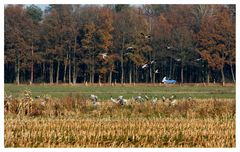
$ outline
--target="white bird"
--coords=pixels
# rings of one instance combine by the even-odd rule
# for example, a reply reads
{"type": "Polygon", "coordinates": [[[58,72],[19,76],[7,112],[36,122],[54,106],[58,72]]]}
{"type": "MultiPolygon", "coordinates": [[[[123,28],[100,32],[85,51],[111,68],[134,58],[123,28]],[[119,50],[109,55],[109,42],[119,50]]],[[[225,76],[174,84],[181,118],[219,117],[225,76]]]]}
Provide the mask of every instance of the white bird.
{"type": "Polygon", "coordinates": [[[175,99],[174,98],[171,102],[171,105],[174,106],[177,104],[177,100],[175,99]]]}
{"type": "Polygon", "coordinates": [[[163,83],[165,83],[166,79],[166,75],[162,80],[163,83]]]}
{"type": "Polygon", "coordinates": [[[162,101],[165,102],[166,101],[166,97],[164,96],[162,96],[162,101]]]}
{"type": "Polygon", "coordinates": [[[114,103],[122,105],[127,105],[128,103],[128,101],[127,100],[122,97],[124,96],[120,96],[116,99],[115,99],[111,97],[111,101],[114,103]]]}
{"type": "Polygon", "coordinates": [[[198,58],[197,60],[196,58],[196,61],[200,61],[201,59],[202,58],[198,58]]]}
{"type": "Polygon", "coordinates": [[[175,97],[177,96],[173,95],[169,98],[170,100],[175,99],[175,97]]]}
{"type": "Polygon", "coordinates": [[[111,101],[117,104],[118,104],[118,102],[115,98],[114,100],[111,96],[111,101]]]}
{"type": "Polygon", "coordinates": [[[159,73],[158,69],[154,71],[156,72],[154,73],[159,73]]]}
{"type": "Polygon", "coordinates": [[[156,62],[153,60],[149,62],[151,63],[149,64],[152,64],[156,62]]]}
{"type": "Polygon", "coordinates": [[[145,100],[149,100],[149,97],[146,95],[144,95],[145,100]]]}
{"type": "Polygon", "coordinates": [[[167,49],[171,49],[171,47],[169,46],[167,46],[167,49]]]}
{"type": "Polygon", "coordinates": [[[144,102],[144,100],[140,95],[134,98],[135,100],[136,101],[142,103],[144,102]]]}
{"type": "Polygon", "coordinates": [[[142,67],[142,69],[149,67],[148,66],[148,64],[144,64],[142,67]]]}
{"type": "Polygon", "coordinates": [[[128,47],[127,50],[132,50],[134,48],[132,47],[128,47]]]}
{"type": "Polygon", "coordinates": [[[192,97],[190,95],[187,99],[188,101],[192,101],[192,97]]]}
{"type": "Polygon", "coordinates": [[[142,103],[149,100],[149,97],[147,95],[143,95],[145,96],[143,97],[139,95],[140,96],[137,96],[133,98],[131,98],[137,102],[142,103]]]}
{"type": "Polygon", "coordinates": [[[107,56],[107,53],[100,53],[100,54],[104,60],[107,56]]]}
{"type": "Polygon", "coordinates": [[[174,59],[178,62],[182,60],[180,59],[174,59]]]}
{"type": "Polygon", "coordinates": [[[98,99],[99,98],[95,95],[91,94],[90,97],[90,98],[92,101],[93,105],[96,105],[96,103],[98,99]]]}
{"type": "Polygon", "coordinates": [[[121,105],[127,105],[128,104],[126,99],[123,98],[123,96],[119,96],[117,99],[118,103],[121,105]]]}
{"type": "Polygon", "coordinates": [[[177,100],[174,98],[177,96],[173,95],[168,99],[171,101],[171,105],[174,106],[177,104],[177,100]]]}
{"type": "Polygon", "coordinates": [[[122,103],[124,104],[121,105],[128,105],[128,100],[126,99],[122,99],[122,103]]]}
{"type": "Polygon", "coordinates": [[[156,104],[158,99],[156,98],[158,97],[154,96],[151,101],[153,104],[156,104]]]}

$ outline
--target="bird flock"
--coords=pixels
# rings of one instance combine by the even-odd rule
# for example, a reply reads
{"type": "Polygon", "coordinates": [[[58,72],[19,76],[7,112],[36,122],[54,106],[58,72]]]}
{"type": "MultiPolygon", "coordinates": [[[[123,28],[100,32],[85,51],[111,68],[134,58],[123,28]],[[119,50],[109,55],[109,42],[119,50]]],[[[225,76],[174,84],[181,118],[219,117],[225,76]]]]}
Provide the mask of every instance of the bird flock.
{"type": "MultiPolygon", "coordinates": [[[[152,105],[156,105],[159,101],[163,103],[165,103],[170,106],[175,106],[179,103],[178,102],[176,98],[176,95],[172,95],[168,98],[164,96],[163,96],[160,98],[156,97],[158,96],[154,96],[150,99],[147,95],[142,96],[140,95],[133,97],[130,99],[126,99],[121,95],[116,98],[110,97],[110,101],[115,104],[125,106],[123,105],[128,105],[133,102],[142,104],[146,102],[150,102],[152,105]]],[[[101,105],[100,104],[100,102],[98,100],[98,96],[91,94],[89,98],[91,101],[93,106],[101,105]]],[[[188,97],[187,99],[188,101],[192,100],[192,97],[188,97]]]]}

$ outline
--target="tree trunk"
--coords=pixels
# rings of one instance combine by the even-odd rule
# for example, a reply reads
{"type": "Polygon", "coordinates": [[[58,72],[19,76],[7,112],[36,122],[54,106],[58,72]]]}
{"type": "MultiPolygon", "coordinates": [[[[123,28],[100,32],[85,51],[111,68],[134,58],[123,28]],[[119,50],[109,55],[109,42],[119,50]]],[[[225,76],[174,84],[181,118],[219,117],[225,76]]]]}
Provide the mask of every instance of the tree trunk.
{"type": "Polygon", "coordinates": [[[181,83],[183,83],[183,64],[181,64],[181,83]]]}
{"type": "Polygon", "coordinates": [[[66,76],[67,64],[68,63],[64,62],[64,66],[63,77],[63,81],[65,84],[66,80],[66,76]]]}
{"type": "Polygon", "coordinates": [[[135,82],[138,83],[139,79],[138,81],[138,77],[137,64],[135,67],[135,82]]]}
{"type": "Polygon", "coordinates": [[[135,74],[136,74],[135,71],[136,73],[135,68],[135,64],[133,62],[132,73],[132,82],[135,83],[136,81],[136,79],[135,74]]]}
{"type": "Polygon", "coordinates": [[[76,78],[77,80],[76,73],[76,56],[75,58],[76,54],[76,49],[77,37],[75,37],[74,45],[74,49],[73,60],[73,84],[76,84],[76,78]]]}
{"type": "MultiPolygon", "coordinates": [[[[208,85],[210,82],[210,69],[207,63],[204,63],[204,80],[206,78],[207,81],[206,81],[208,85]]],[[[204,83],[205,83],[205,82],[204,81],[204,83]]]]}
{"type": "Polygon", "coordinates": [[[231,70],[232,78],[235,84],[235,78],[233,68],[231,63],[230,66],[231,70]]]}
{"type": "Polygon", "coordinates": [[[46,82],[46,76],[45,78],[46,74],[46,70],[45,65],[46,67],[45,62],[43,62],[43,81],[46,82]]]}
{"type": "Polygon", "coordinates": [[[112,68],[109,74],[109,83],[112,84],[112,68]]]}
{"type": "Polygon", "coordinates": [[[95,64],[94,55],[93,53],[92,59],[93,63],[91,68],[93,69],[91,69],[92,73],[92,80],[91,80],[93,84],[95,80],[94,81],[95,71],[95,64]]]}
{"type": "Polygon", "coordinates": [[[172,75],[171,73],[172,78],[175,78],[176,69],[176,65],[174,63],[172,66],[172,75]]]}
{"type": "Polygon", "coordinates": [[[222,80],[222,84],[224,87],[225,84],[225,80],[224,71],[223,67],[224,69],[224,65],[221,69],[222,80]]]}
{"type": "Polygon", "coordinates": [[[86,76],[86,72],[84,70],[84,78],[83,82],[85,83],[87,80],[86,76]]]}
{"type": "Polygon", "coordinates": [[[58,85],[59,75],[59,71],[60,65],[60,61],[58,59],[57,63],[57,67],[56,76],[56,82],[58,85]]]}
{"type": "Polygon", "coordinates": [[[50,61],[50,82],[52,85],[53,81],[53,61],[50,61]]]}
{"type": "Polygon", "coordinates": [[[150,64],[149,72],[150,82],[152,83],[153,82],[152,79],[152,68],[150,64]]]}
{"type": "Polygon", "coordinates": [[[129,69],[129,82],[131,85],[132,81],[132,66],[130,64],[129,69]]]}
{"type": "Polygon", "coordinates": [[[156,69],[156,65],[155,56],[155,52],[153,55],[153,59],[155,62],[153,65],[153,83],[155,83],[156,77],[156,72],[155,74],[156,69]]]}
{"type": "Polygon", "coordinates": [[[98,82],[99,82],[99,86],[101,86],[101,77],[99,73],[98,82]]]}
{"type": "Polygon", "coordinates": [[[19,55],[17,55],[15,66],[15,73],[16,77],[15,81],[18,86],[20,82],[19,83],[20,73],[20,68],[19,63],[20,65],[19,60],[19,55]]]}
{"type": "Polygon", "coordinates": [[[32,59],[31,68],[31,77],[30,84],[34,83],[33,82],[34,72],[33,73],[34,68],[34,64],[33,57],[34,53],[33,49],[33,45],[32,43],[31,50],[32,59]]]}
{"type": "Polygon", "coordinates": [[[90,65],[89,68],[89,82],[92,83],[92,65],[90,65]]]}
{"type": "Polygon", "coordinates": [[[149,76],[148,67],[146,70],[146,74],[144,75],[146,75],[145,79],[145,83],[148,83],[149,78],[148,80],[149,76]]]}
{"type": "Polygon", "coordinates": [[[170,71],[169,74],[169,78],[172,78],[172,70],[173,72],[172,68],[173,70],[172,62],[173,62],[172,58],[170,58],[170,62],[169,67],[170,68],[169,71],[170,71]]]}
{"type": "Polygon", "coordinates": [[[208,85],[210,81],[210,77],[209,70],[207,70],[207,83],[208,85]]]}
{"type": "Polygon", "coordinates": [[[69,71],[68,75],[69,85],[71,82],[71,57],[69,53],[68,66],[69,64],[69,71]]]}
{"type": "Polygon", "coordinates": [[[123,32],[122,44],[121,57],[121,84],[123,84],[124,74],[123,60],[123,56],[124,42],[124,34],[123,32]]]}

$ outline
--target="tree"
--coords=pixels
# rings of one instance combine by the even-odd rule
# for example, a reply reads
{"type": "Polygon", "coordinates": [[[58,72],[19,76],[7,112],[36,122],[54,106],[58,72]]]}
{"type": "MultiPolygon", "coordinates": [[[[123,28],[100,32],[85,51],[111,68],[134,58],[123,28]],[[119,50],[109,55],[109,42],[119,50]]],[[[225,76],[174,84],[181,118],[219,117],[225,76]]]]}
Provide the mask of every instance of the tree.
{"type": "Polygon", "coordinates": [[[42,12],[40,8],[35,5],[29,5],[31,6],[27,7],[26,12],[30,19],[32,20],[29,23],[30,28],[29,29],[30,31],[29,42],[31,46],[31,56],[32,60],[31,67],[31,78],[30,82],[33,83],[34,79],[34,63],[38,63],[40,62],[36,59],[40,58],[38,56],[38,54],[34,54],[34,50],[38,48],[34,47],[37,45],[39,37],[39,32],[36,30],[39,29],[39,22],[41,21],[42,17],[42,12]]]}
{"type": "MultiPolygon", "coordinates": [[[[50,69],[49,73],[49,77],[50,83],[53,83],[54,66],[54,62],[57,60],[59,66],[59,59],[61,58],[62,54],[62,48],[63,47],[59,46],[59,41],[61,46],[61,28],[60,19],[56,9],[52,9],[50,13],[46,16],[44,21],[43,24],[46,36],[46,44],[47,42],[46,49],[45,58],[47,63],[49,63],[50,69]]],[[[58,81],[58,78],[57,79],[58,81]]]]}
{"type": "Polygon", "coordinates": [[[23,72],[23,76],[22,77],[24,81],[25,79],[26,70],[29,70],[30,67],[29,64],[31,56],[29,55],[32,53],[27,53],[30,51],[29,38],[30,33],[29,30],[29,25],[31,22],[29,18],[27,18],[27,14],[22,5],[8,5],[5,9],[5,24],[4,22],[5,30],[5,63],[15,64],[15,81],[18,85],[20,82],[20,74],[21,70],[23,72]]]}
{"type": "Polygon", "coordinates": [[[196,55],[193,48],[193,42],[192,38],[193,32],[190,25],[191,25],[193,18],[186,13],[189,12],[185,10],[191,10],[191,6],[188,6],[185,5],[181,6],[173,7],[170,14],[171,18],[170,19],[170,23],[172,24],[171,37],[170,48],[167,50],[171,51],[172,55],[171,56],[175,61],[180,63],[180,71],[181,83],[185,82],[184,81],[184,67],[194,59],[196,55]]]}
{"type": "MultiPolygon", "coordinates": [[[[209,16],[205,18],[201,26],[201,29],[197,36],[198,43],[198,47],[197,50],[200,54],[208,63],[211,68],[220,70],[221,72],[223,86],[225,82],[224,69],[223,69],[226,62],[227,56],[230,52],[235,52],[234,47],[235,37],[234,26],[232,26],[232,23],[229,16],[229,12],[226,8],[222,7],[220,9],[219,7],[219,12],[214,16],[209,16]]],[[[231,56],[234,54],[230,55],[231,56]]]]}

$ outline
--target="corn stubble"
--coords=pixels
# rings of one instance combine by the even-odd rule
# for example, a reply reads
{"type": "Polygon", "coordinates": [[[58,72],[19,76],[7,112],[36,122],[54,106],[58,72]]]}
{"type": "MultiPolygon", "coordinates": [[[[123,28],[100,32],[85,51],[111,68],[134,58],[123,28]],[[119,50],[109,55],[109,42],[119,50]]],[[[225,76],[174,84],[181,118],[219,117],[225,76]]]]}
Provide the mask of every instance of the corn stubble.
{"type": "Polygon", "coordinates": [[[235,126],[235,100],[226,99],[222,100],[209,99],[188,101],[183,99],[179,101],[176,106],[170,106],[160,101],[155,105],[148,103],[141,104],[135,103],[125,106],[121,106],[115,105],[109,101],[101,101],[100,106],[92,106],[90,102],[85,99],[78,97],[69,97],[61,100],[51,99],[43,106],[36,101],[30,100],[29,106],[25,106],[26,110],[22,110],[25,107],[20,107],[21,102],[14,99],[5,106],[4,141],[5,147],[236,147],[235,126]],[[19,108],[24,112],[19,112],[19,108]]]}

